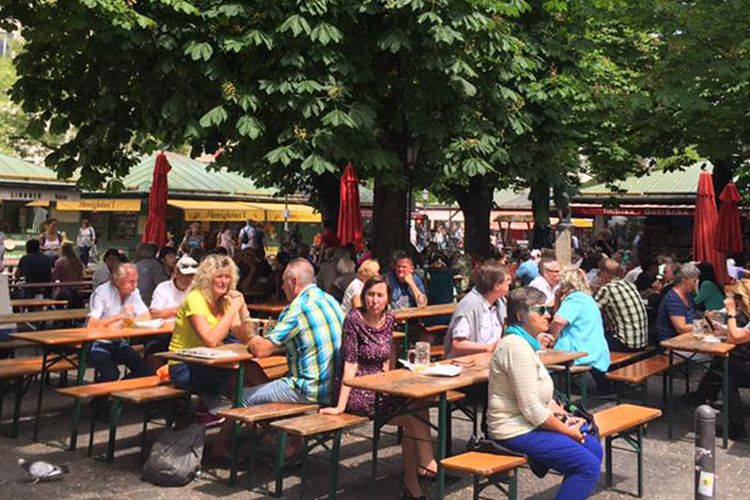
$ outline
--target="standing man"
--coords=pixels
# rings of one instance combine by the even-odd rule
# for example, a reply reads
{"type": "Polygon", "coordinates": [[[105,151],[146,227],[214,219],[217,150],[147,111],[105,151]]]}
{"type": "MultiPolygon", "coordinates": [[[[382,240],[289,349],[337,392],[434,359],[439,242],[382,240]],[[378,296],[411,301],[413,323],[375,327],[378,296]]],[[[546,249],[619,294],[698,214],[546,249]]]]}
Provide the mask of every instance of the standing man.
{"type": "Polygon", "coordinates": [[[634,284],[627,280],[622,278],[619,264],[614,259],[605,259],[600,267],[600,281],[602,285],[595,294],[594,298],[604,313],[605,320],[605,336],[611,352],[626,352],[638,351],[646,347],[648,340],[648,331],[647,312],[639,293],[634,284]]]}
{"type": "Polygon", "coordinates": [[[529,283],[530,286],[543,292],[547,298],[547,305],[555,305],[555,296],[560,280],[560,272],[561,268],[559,263],[552,257],[543,256],[539,262],[539,271],[540,275],[529,283]]]}
{"type": "MultiPolygon", "coordinates": [[[[134,264],[127,263],[117,266],[114,270],[110,281],[96,288],[90,299],[90,311],[87,324],[87,328],[107,328],[122,325],[125,320],[134,321],[151,318],[148,309],[141,299],[137,286],[138,282],[138,271],[134,264]]],[[[123,338],[115,340],[103,340],[94,342],[89,355],[90,360],[98,375],[96,381],[103,382],[118,380],[120,374],[118,364],[124,364],[130,371],[129,377],[135,378],[152,375],[153,371],[142,357],[127,344],[123,338]]]]}
{"type": "Polygon", "coordinates": [[[238,234],[238,238],[240,243],[240,249],[242,250],[254,248],[255,244],[255,229],[254,224],[252,219],[247,219],[245,225],[240,230],[238,234]]]}
{"type": "Polygon", "coordinates": [[[446,358],[450,358],[484,352],[493,352],[497,342],[501,337],[506,316],[506,308],[505,297],[509,290],[511,278],[506,268],[495,260],[487,260],[480,265],[474,276],[474,287],[458,304],[449,324],[444,343],[446,358]]]}
{"type": "Polygon", "coordinates": [[[404,251],[399,250],[394,253],[392,261],[393,265],[393,269],[388,271],[385,276],[391,288],[392,294],[390,308],[397,309],[409,307],[423,306],[427,306],[427,298],[424,284],[421,278],[414,274],[414,266],[412,258],[404,251]]]}

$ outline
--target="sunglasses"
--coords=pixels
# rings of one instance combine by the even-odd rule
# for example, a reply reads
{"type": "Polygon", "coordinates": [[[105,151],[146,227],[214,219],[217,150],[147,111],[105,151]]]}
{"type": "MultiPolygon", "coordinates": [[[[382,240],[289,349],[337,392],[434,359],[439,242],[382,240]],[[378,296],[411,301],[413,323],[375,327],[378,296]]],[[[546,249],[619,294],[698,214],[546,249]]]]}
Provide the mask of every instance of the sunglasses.
{"type": "Polygon", "coordinates": [[[183,269],[196,269],[198,268],[198,264],[180,264],[178,267],[178,269],[182,270],[183,269]]]}
{"type": "Polygon", "coordinates": [[[536,313],[540,315],[544,315],[546,313],[550,315],[550,317],[553,313],[553,307],[549,306],[537,305],[529,307],[529,310],[536,313]]]}

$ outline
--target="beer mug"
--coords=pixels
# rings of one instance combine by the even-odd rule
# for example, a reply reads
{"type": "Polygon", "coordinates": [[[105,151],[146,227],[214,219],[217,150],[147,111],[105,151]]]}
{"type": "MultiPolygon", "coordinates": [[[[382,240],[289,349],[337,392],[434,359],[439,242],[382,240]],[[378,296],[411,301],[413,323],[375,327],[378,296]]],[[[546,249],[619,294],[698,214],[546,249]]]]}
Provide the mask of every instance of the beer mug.
{"type": "Polygon", "coordinates": [[[415,348],[408,351],[407,356],[407,360],[417,368],[417,370],[429,367],[430,363],[430,344],[427,342],[415,342],[415,348]]]}

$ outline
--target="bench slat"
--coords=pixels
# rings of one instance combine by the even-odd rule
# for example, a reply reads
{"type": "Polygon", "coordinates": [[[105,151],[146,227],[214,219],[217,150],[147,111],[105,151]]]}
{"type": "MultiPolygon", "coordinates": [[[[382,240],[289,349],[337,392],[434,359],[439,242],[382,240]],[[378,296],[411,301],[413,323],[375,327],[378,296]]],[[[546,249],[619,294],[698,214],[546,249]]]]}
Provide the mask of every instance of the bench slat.
{"type": "MultiPolygon", "coordinates": [[[[34,375],[41,374],[43,357],[38,356],[26,357],[0,360],[0,379],[10,379],[34,375]]],[[[53,373],[75,369],[76,367],[72,362],[66,359],[60,359],[52,365],[48,367],[48,372],[53,373]]]]}
{"type": "Polygon", "coordinates": [[[470,474],[476,474],[486,477],[515,469],[525,464],[527,461],[525,457],[492,454],[472,451],[441,460],[441,464],[447,469],[470,474]]]}
{"type": "Polygon", "coordinates": [[[338,430],[368,422],[368,418],[344,413],[339,415],[331,415],[315,414],[298,417],[272,422],[271,426],[279,430],[285,431],[291,434],[303,437],[338,430]]]}
{"type": "Polygon", "coordinates": [[[158,376],[143,377],[83,385],[63,388],[57,390],[58,393],[78,399],[85,399],[110,395],[114,392],[131,390],[144,388],[155,387],[164,383],[158,376]]]}
{"type": "Polygon", "coordinates": [[[140,404],[182,397],[187,394],[187,391],[168,385],[163,385],[154,387],[146,387],[137,389],[122,391],[118,391],[111,393],[111,397],[123,400],[131,404],[140,404]]]}
{"type": "Polygon", "coordinates": [[[655,353],[656,349],[651,346],[648,346],[644,349],[639,351],[629,352],[610,352],[610,365],[618,365],[626,363],[630,361],[642,358],[655,353]]]}
{"type": "Polygon", "coordinates": [[[293,416],[316,411],[320,406],[316,404],[292,403],[267,403],[244,408],[235,408],[220,410],[219,415],[235,420],[250,423],[261,421],[293,416]]]}
{"type": "MultiPolygon", "coordinates": [[[[669,359],[667,355],[660,354],[629,365],[607,373],[607,378],[614,381],[635,384],[640,384],[650,377],[656,375],[663,373],[669,369],[669,359]]],[[[676,366],[685,361],[681,358],[675,356],[673,365],[676,366]]]]}
{"type": "Polygon", "coordinates": [[[599,430],[600,437],[604,438],[626,430],[631,429],[658,418],[662,415],[662,411],[658,409],[638,405],[628,404],[622,404],[600,411],[594,414],[595,421],[599,430]]]}

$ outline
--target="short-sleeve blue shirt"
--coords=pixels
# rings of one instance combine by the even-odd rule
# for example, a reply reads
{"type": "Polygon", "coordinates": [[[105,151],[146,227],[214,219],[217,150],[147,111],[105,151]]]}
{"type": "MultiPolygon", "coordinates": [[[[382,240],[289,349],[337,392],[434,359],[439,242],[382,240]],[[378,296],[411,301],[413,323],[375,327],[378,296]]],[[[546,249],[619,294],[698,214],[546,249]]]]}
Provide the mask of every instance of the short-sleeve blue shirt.
{"type": "Polygon", "coordinates": [[[576,291],[566,296],[555,315],[567,320],[567,324],[562,330],[559,338],[554,346],[555,350],[582,352],[588,353],[588,355],[575,361],[575,365],[589,365],[598,371],[605,372],[609,369],[610,355],[608,345],[604,336],[604,331],[601,313],[594,299],[589,295],[583,292],[576,291]]]}
{"type": "Polygon", "coordinates": [[[695,308],[692,296],[688,295],[688,305],[684,303],[679,295],[674,289],[670,289],[666,294],[660,304],[658,309],[656,326],[659,341],[667,340],[677,335],[670,318],[672,316],[681,316],[685,318],[687,324],[691,324],[695,317],[695,308]]]}
{"type": "MultiPolygon", "coordinates": [[[[407,307],[417,307],[416,299],[413,295],[409,287],[406,283],[399,282],[392,271],[388,271],[385,276],[391,288],[391,303],[390,305],[392,309],[399,309],[407,307]]],[[[423,294],[425,294],[425,287],[423,281],[417,274],[412,274],[416,285],[423,294]]]]}

